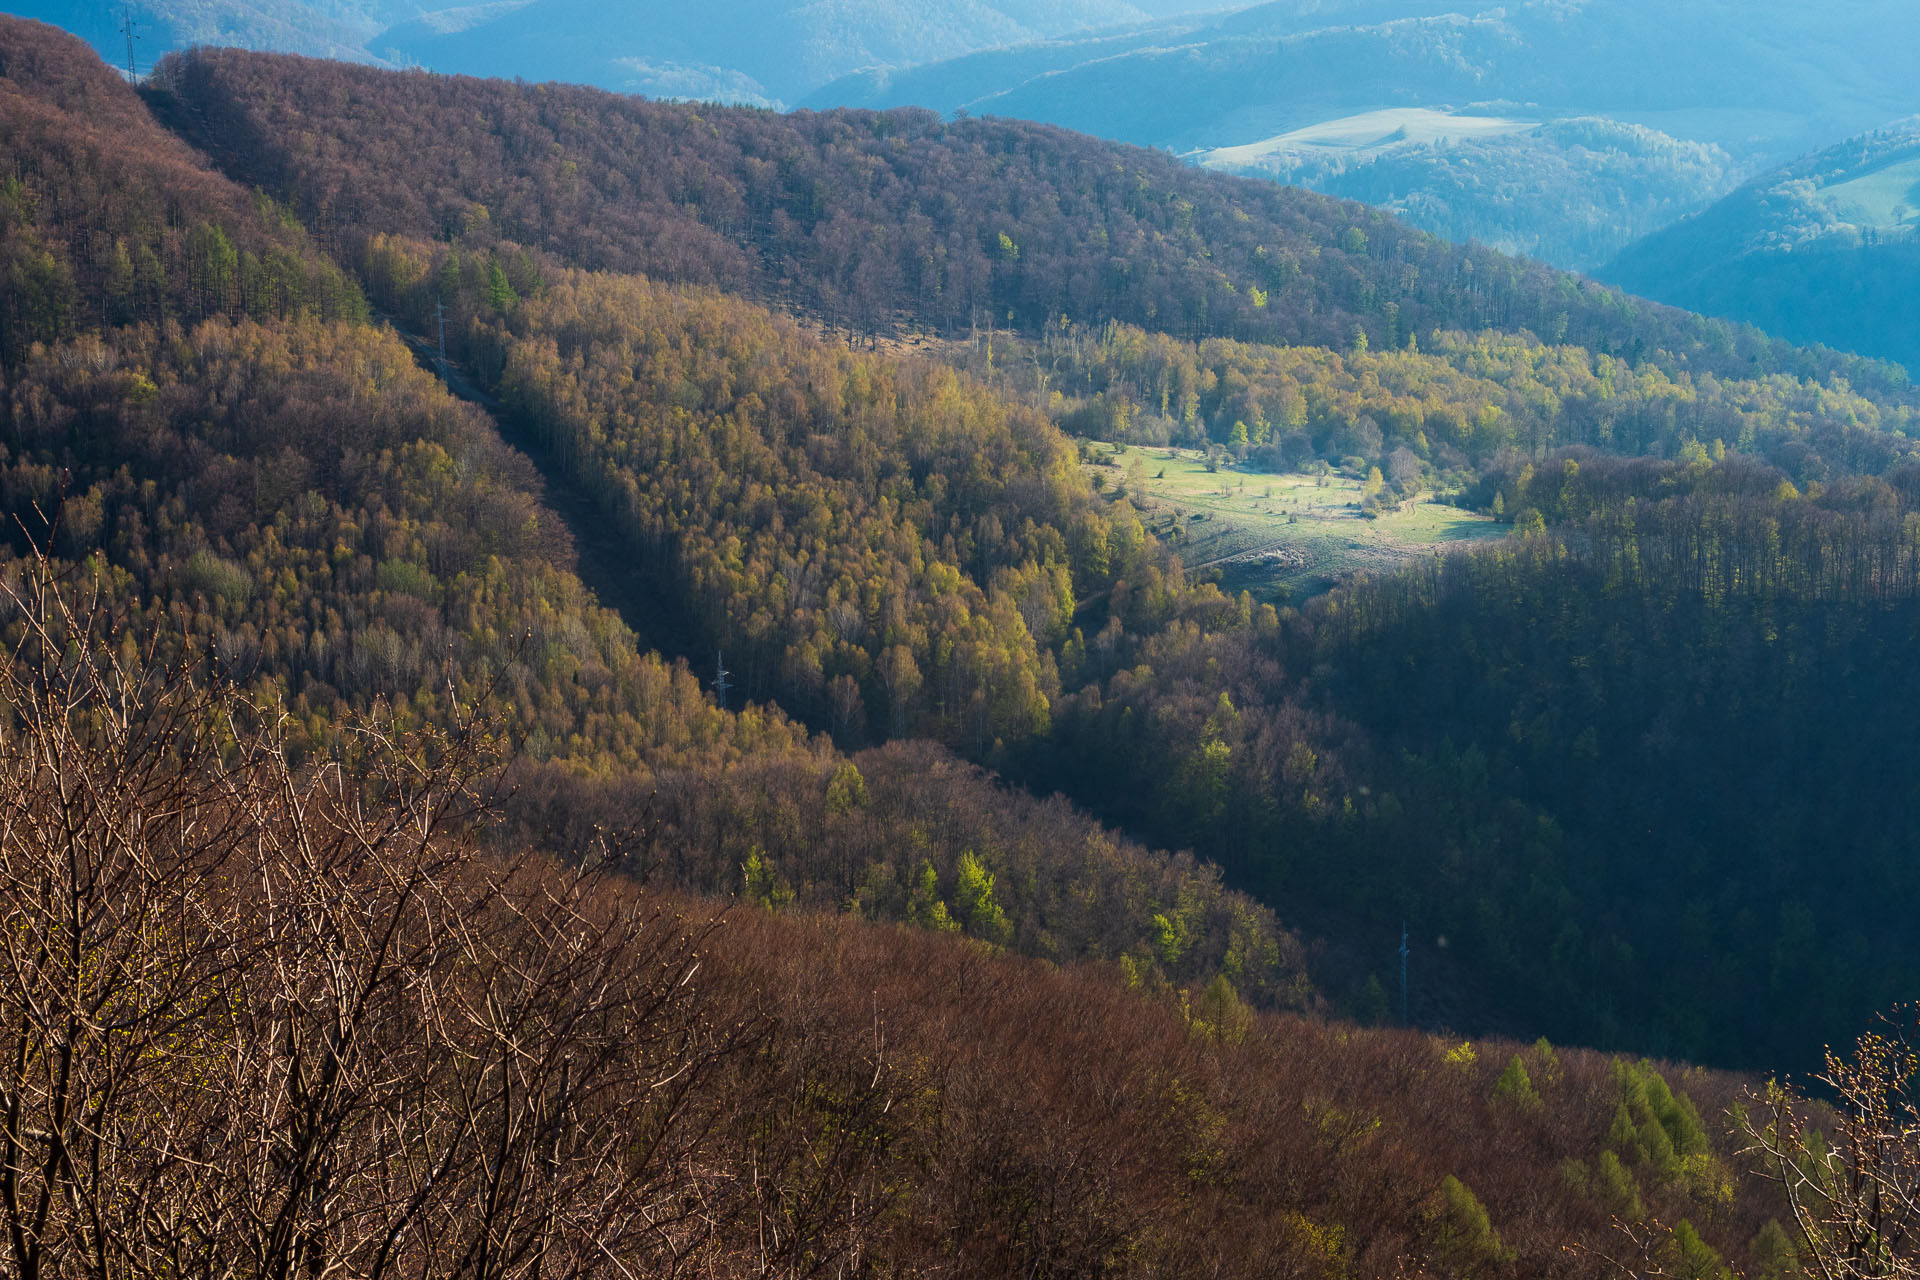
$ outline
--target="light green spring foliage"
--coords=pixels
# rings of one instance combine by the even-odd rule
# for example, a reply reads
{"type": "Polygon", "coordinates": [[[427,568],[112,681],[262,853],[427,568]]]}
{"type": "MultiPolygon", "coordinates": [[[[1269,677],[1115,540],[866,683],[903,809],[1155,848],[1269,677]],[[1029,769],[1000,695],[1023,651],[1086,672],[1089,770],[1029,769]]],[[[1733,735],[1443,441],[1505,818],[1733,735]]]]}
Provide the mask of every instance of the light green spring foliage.
{"type": "Polygon", "coordinates": [[[1752,1280],[1798,1280],[1803,1274],[1798,1252],[1788,1234],[1777,1220],[1769,1219],[1756,1235],[1750,1246],[1750,1251],[1755,1263],[1752,1280]]]}
{"type": "Polygon", "coordinates": [[[1681,1280],[1733,1280],[1733,1273],[1713,1248],[1704,1241],[1689,1221],[1683,1220],[1673,1230],[1669,1248],[1669,1273],[1681,1280]]]}
{"type": "Polygon", "coordinates": [[[1486,1208],[1472,1190],[1457,1178],[1449,1174],[1443,1181],[1431,1208],[1434,1233],[1434,1257],[1460,1276],[1473,1276],[1511,1260],[1512,1252],[1505,1247],[1492,1225],[1486,1208]]]}
{"type": "Polygon", "coordinates": [[[1239,1044],[1244,1042],[1252,1025],[1252,1014],[1223,974],[1214,977],[1188,1005],[1189,1026],[1195,1036],[1227,1044],[1239,1044]]]}
{"type": "Polygon", "coordinates": [[[1496,1102],[1524,1111],[1538,1111],[1542,1106],[1542,1099],[1534,1086],[1523,1059],[1519,1054],[1515,1054],[1496,1082],[1492,1093],[1496,1102]]]}
{"type": "Polygon", "coordinates": [[[743,866],[744,896],[750,901],[770,911],[779,912],[794,901],[794,890],[780,879],[772,862],[757,845],[750,852],[743,866]]]}
{"type": "Polygon", "coordinates": [[[1676,1095],[1652,1064],[1621,1061],[1614,1065],[1614,1074],[1622,1096],[1608,1133],[1608,1145],[1629,1162],[1647,1169],[1657,1182],[1665,1183],[1680,1175],[1692,1158],[1708,1159],[1710,1150],[1703,1124],[1696,1108],[1684,1094],[1676,1095]]]}
{"type": "Polygon", "coordinates": [[[994,877],[982,864],[972,851],[962,853],[957,870],[953,900],[960,919],[971,936],[1002,946],[1012,940],[1012,927],[1005,913],[994,899],[994,877]]]}
{"type": "Polygon", "coordinates": [[[938,875],[931,862],[922,861],[914,877],[907,913],[909,924],[938,932],[956,932],[962,926],[952,916],[941,896],[938,875]]]}
{"type": "Polygon", "coordinates": [[[827,793],[827,807],[832,814],[841,815],[865,807],[869,799],[864,777],[852,761],[845,761],[837,768],[829,783],[827,793]]]}
{"type": "Polygon", "coordinates": [[[1543,1088],[1551,1089],[1557,1086],[1562,1078],[1562,1068],[1554,1049],[1546,1037],[1542,1036],[1537,1040],[1532,1048],[1533,1070],[1543,1088]]]}
{"type": "Polygon", "coordinates": [[[1602,1151],[1597,1160],[1591,1185],[1592,1194],[1601,1207],[1612,1216],[1631,1223],[1644,1217],[1645,1213],[1635,1178],[1612,1150],[1602,1151]]]}

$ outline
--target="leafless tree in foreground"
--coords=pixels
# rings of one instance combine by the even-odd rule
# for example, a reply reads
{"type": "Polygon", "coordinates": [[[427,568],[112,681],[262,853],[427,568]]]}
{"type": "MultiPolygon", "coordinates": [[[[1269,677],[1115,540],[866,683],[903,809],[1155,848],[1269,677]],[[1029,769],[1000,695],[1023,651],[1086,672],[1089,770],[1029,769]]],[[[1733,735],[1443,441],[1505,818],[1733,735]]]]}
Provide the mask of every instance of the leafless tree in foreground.
{"type": "Polygon", "coordinates": [[[1804,1270],[1822,1280],[1899,1280],[1920,1275],[1920,1007],[1906,1007],[1884,1017],[1879,1028],[1860,1036],[1849,1059],[1829,1050],[1818,1083],[1830,1097],[1833,1119],[1831,1136],[1811,1126],[1806,1103],[1787,1087],[1771,1082],[1739,1122],[1764,1175],[1782,1187],[1800,1237],[1804,1270]]]}
{"type": "Polygon", "coordinates": [[[509,865],[473,854],[443,828],[464,814],[487,744],[482,731],[388,738],[369,727],[356,765],[294,768],[268,717],[182,660],[165,664],[121,641],[40,563],[26,563],[0,585],[0,622],[11,645],[0,676],[0,1272],[20,1277],[492,1277],[659,1276],[721,1270],[724,1239],[761,1212],[752,1183],[725,1154],[727,1079],[759,1053],[765,1029],[750,1018],[715,1015],[693,983],[702,928],[650,912],[609,878],[529,860],[509,865]]]}

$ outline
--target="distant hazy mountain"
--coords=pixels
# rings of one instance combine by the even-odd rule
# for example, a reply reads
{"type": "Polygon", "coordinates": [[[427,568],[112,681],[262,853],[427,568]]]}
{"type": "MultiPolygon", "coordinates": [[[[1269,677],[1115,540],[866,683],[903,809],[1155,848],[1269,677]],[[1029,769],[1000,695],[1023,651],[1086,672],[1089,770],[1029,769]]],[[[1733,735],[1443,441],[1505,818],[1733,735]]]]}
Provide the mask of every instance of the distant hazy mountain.
{"type": "Polygon", "coordinates": [[[1814,7],[1777,0],[1695,0],[1675,6],[1640,0],[1531,0],[1498,8],[1439,0],[1285,0],[1223,16],[988,53],[910,70],[848,77],[813,94],[807,105],[921,106],[1049,121],[1101,136],[1195,153],[1215,167],[1258,173],[1385,205],[1440,235],[1476,237],[1578,268],[1601,262],[1634,238],[1727,192],[1745,175],[1920,107],[1920,79],[1912,74],[1911,51],[1920,46],[1920,8],[1899,0],[1840,0],[1814,7]],[[1535,126],[1491,134],[1459,125],[1394,137],[1398,121],[1370,136],[1314,146],[1315,136],[1352,134],[1347,122],[1383,111],[1413,112],[1414,122],[1463,110],[1535,126]]]}
{"type": "Polygon", "coordinates": [[[374,51],[389,59],[449,72],[564,80],[659,96],[716,97],[734,101],[792,103],[831,80],[865,68],[900,67],[945,59],[985,49],[1147,21],[1157,14],[1211,6],[1179,0],[800,0],[718,0],[695,6],[672,0],[534,0],[502,17],[454,33],[436,29],[432,18],[400,25],[373,42],[374,51]]]}
{"type": "MultiPolygon", "coordinates": [[[[134,57],[143,72],[167,52],[193,45],[221,45],[365,61],[373,60],[366,43],[394,23],[412,19],[437,4],[412,0],[136,0],[131,4],[136,34],[134,57]]],[[[127,6],[115,0],[1,0],[5,12],[57,25],[91,43],[112,66],[125,68],[128,48],[120,23],[127,6]]]]}
{"type": "MultiPolygon", "coordinates": [[[[895,68],[1112,27],[1136,27],[1174,14],[1227,7],[1208,0],[719,0],[699,6],[675,0],[208,0],[132,0],[138,36],[134,58],[143,71],[167,52],[199,43],[432,68],[444,72],[576,82],[659,97],[711,98],[762,105],[789,104],[830,80],[867,68],[895,68]]],[[[117,67],[128,60],[119,4],[113,0],[4,0],[4,12],[45,21],[80,35],[117,67]]]]}
{"type": "Polygon", "coordinates": [[[1297,130],[1259,143],[1201,153],[1202,164],[1225,171],[1266,177],[1383,207],[1451,241],[1473,240],[1583,271],[1605,263],[1630,243],[1713,201],[1733,184],[1734,162],[1721,146],[1676,139],[1653,129],[1594,117],[1543,122],[1500,116],[1454,115],[1418,108],[1385,109],[1297,130]]]}
{"type": "Polygon", "coordinates": [[[1596,115],[1648,125],[1677,137],[1721,143],[1737,154],[1771,153],[1783,158],[1920,108],[1920,81],[1912,73],[1911,51],[1920,45],[1920,8],[1898,0],[1837,0],[1814,7],[1781,0],[1692,0],[1679,6],[1645,0],[1530,0],[1500,7],[1445,0],[1280,0],[1189,27],[1181,34],[1121,53],[1098,41],[1077,58],[1071,44],[1052,51],[1045,69],[983,90],[964,101],[942,100],[952,70],[935,66],[892,77],[877,88],[870,79],[830,86],[810,98],[809,105],[916,105],[1045,120],[1116,139],[1183,150],[1245,144],[1329,120],[1387,107],[1522,105],[1549,116],[1596,115]]]}
{"type": "Polygon", "coordinates": [[[1915,117],[1802,159],[1743,187],[1708,210],[1635,244],[1598,274],[1635,292],[1711,314],[1746,320],[1782,336],[1902,361],[1920,372],[1920,183],[1920,119],[1915,117]]]}

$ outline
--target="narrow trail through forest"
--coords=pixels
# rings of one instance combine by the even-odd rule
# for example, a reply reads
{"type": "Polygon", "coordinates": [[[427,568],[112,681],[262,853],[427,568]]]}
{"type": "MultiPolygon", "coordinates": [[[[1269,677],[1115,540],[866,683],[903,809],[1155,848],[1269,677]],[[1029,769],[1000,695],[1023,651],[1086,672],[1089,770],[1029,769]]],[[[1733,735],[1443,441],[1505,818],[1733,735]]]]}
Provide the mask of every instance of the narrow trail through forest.
{"type": "Polygon", "coordinates": [[[434,342],[394,324],[394,328],[423,368],[441,379],[451,394],[487,413],[503,441],[529,459],[541,479],[540,503],[566,528],[574,549],[573,571],[604,607],[612,609],[635,634],[641,650],[655,650],[668,659],[681,658],[705,678],[715,655],[702,652],[701,632],[690,616],[637,565],[632,549],[624,545],[609,518],[569,475],[553,451],[453,360],[442,365],[434,342]]]}

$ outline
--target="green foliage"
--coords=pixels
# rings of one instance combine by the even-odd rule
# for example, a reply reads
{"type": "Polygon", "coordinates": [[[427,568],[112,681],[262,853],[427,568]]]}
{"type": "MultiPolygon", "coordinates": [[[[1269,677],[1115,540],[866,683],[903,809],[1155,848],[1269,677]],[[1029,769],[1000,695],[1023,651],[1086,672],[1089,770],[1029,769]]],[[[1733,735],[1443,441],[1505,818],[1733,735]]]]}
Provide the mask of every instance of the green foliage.
{"type": "Polygon", "coordinates": [[[845,761],[836,768],[828,784],[826,801],[828,812],[837,815],[844,815],[865,807],[868,802],[868,794],[864,777],[852,761],[845,761]]]}
{"type": "Polygon", "coordinates": [[[970,935],[998,945],[1004,945],[1011,940],[1012,928],[1006,914],[995,900],[994,893],[995,880],[971,850],[962,853],[958,864],[953,894],[953,903],[959,920],[970,935]]]}
{"type": "Polygon", "coordinates": [[[488,307],[496,313],[510,312],[520,299],[498,262],[490,262],[487,269],[486,300],[488,307]]]}
{"type": "Polygon", "coordinates": [[[1601,1152],[1596,1161],[1591,1182],[1592,1195],[1601,1208],[1614,1217],[1630,1223],[1639,1221],[1645,1213],[1637,1183],[1632,1173],[1611,1149],[1601,1152]]]}
{"type": "Polygon", "coordinates": [[[1464,1277],[1479,1276],[1512,1260],[1513,1255],[1504,1245],[1493,1227],[1486,1208],[1469,1187],[1456,1177],[1448,1174],[1430,1203],[1429,1212],[1432,1222],[1434,1257],[1455,1274],[1464,1277]]]}
{"type": "MultiPolygon", "coordinates": [[[[1623,1099],[1622,1105],[1639,1135],[1637,1144],[1650,1162],[1663,1167],[1671,1159],[1709,1154],[1709,1144],[1698,1112],[1686,1095],[1674,1093],[1658,1070],[1649,1062],[1616,1061],[1613,1071],[1623,1099]]],[[[1622,1117],[1616,1114],[1616,1128],[1622,1117]]]]}
{"type": "Polygon", "coordinates": [[[1519,1054],[1515,1054],[1497,1080],[1492,1094],[1496,1101],[1521,1111],[1531,1112],[1541,1110],[1542,1101],[1532,1082],[1524,1062],[1519,1054]]]}
{"type": "Polygon", "coordinates": [[[1214,977],[1198,995],[1191,998],[1189,1008],[1190,1027],[1196,1036],[1226,1044],[1239,1044],[1244,1042],[1253,1024],[1252,1014],[1223,973],[1214,977]]]}
{"type": "Polygon", "coordinates": [[[962,922],[954,919],[941,895],[938,875],[931,863],[922,862],[913,877],[912,889],[907,911],[907,920],[917,927],[937,932],[956,932],[963,927],[962,922]]]}
{"type": "Polygon", "coordinates": [[[752,850],[743,866],[743,896],[750,902],[770,911],[779,911],[792,904],[795,895],[793,889],[782,881],[774,867],[758,847],[752,850]]]}
{"type": "Polygon", "coordinates": [[[1543,1035],[1536,1040],[1531,1049],[1533,1071],[1539,1078],[1542,1085],[1549,1089],[1557,1087],[1563,1078],[1563,1072],[1559,1058],[1552,1045],[1543,1035]]]}
{"type": "MultiPolygon", "coordinates": [[[[1429,332],[1420,350],[1342,350],[1331,347],[1269,346],[1217,339],[1196,343],[1115,324],[1100,332],[1048,332],[1025,344],[1030,358],[1012,364],[1003,380],[1048,405],[1061,382],[1084,390],[1054,406],[1065,430],[1092,438],[1203,447],[1232,442],[1235,422],[1250,424],[1248,461],[1269,471],[1298,470],[1351,456],[1388,470],[1399,448],[1461,484],[1510,449],[1532,460],[1553,447],[1582,446],[1611,453],[1679,455],[1689,439],[1769,453],[1793,441],[1879,472],[1914,448],[1903,437],[1920,432],[1913,398],[1895,382],[1851,379],[1820,370],[1750,368],[1711,376],[1660,360],[1630,362],[1606,352],[1521,334],[1443,330],[1429,332]],[[1268,424],[1263,444],[1252,424],[1268,424]]],[[[1538,506],[1552,524],[1561,506],[1558,470],[1534,492],[1487,493],[1479,502],[1538,506]]]]}
{"type": "Polygon", "coordinates": [[[229,604],[243,604],[253,595],[254,583],[246,566],[221,557],[207,550],[195,551],[188,559],[186,566],[186,583],[189,589],[203,592],[229,604]]]}
{"type": "Polygon", "coordinates": [[[1671,1254],[1670,1273],[1678,1280],[1733,1280],[1733,1273],[1714,1249],[1703,1240],[1691,1223],[1683,1219],[1672,1231],[1670,1246],[1671,1254]]]}
{"type": "Polygon", "coordinates": [[[1752,1280],[1796,1280],[1804,1274],[1798,1249],[1787,1232],[1776,1219],[1769,1218],[1749,1245],[1749,1252],[1756,1264],[1752,1280]]]}
{"type": "Polygon", "coordinates": [[[928,733],[978,751],[1046,731],[1059,690],[1057,666],[1043,652],[1066,635],[1079,585],[1091,591],[1140,566],[1142,538],[1130,507],[1101,510],[1074,468],[1072,447],[1039,415],[1010,406],[945,369],[885,361],[831,346],[751,305],[637,280],[565,274],[512,312],[509,330],[493,332],[503,396],[553,446],[642,562],[654,565],[682,591],[704,632],[743,667],[769,673],[749,692],[775,694],[800,716],[852,732],[928,733]]]}

